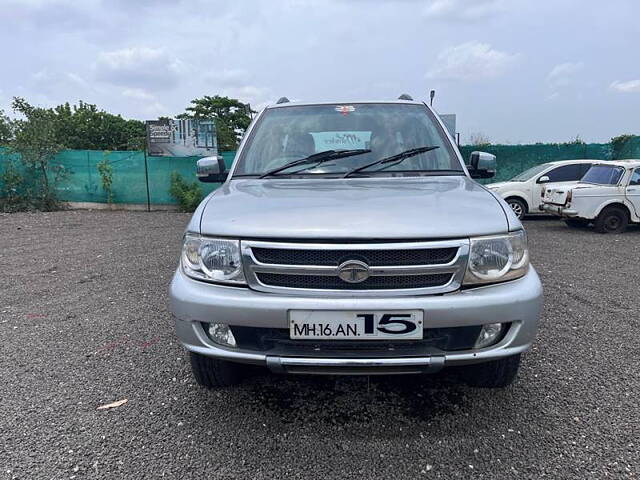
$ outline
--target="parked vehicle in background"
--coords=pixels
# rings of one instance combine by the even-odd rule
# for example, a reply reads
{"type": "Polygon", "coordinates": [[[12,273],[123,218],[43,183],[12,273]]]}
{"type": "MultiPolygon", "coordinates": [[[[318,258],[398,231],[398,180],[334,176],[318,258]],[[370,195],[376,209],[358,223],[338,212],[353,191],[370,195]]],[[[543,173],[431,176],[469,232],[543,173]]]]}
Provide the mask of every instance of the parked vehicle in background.
{"type": "Polygon", "coordinates": [[[526,235],[520,222],[499,196],[472,180],[495,175],[495,156],[474,151],[467,167],[440,119],[428,105],[403,97],[395,102],[291,103],[284,99],[262,111],[254,120],[242,142],[229,173],[217,157],[198,160],[198,177],[205,182],[225,182],[199,205],[185,233],[180,264],[172,280],[170,298],[178,336],[190,355],[194,378],[208,388],[233,384],[242,378],[243,364],[262,365],[277,373],[306,374],[430,374],[446,367],[458,366],[469,384],[481,387],[505,387],[517,376],[521,354],[529,349],[535,337],[542,303],[541,282],[529,263],[526,235]]]}
{"type": "Polygon", "coordinates": [[[592,223],[597,231],[603,233],[622,233],[629,223],[640,223],[640,160],[620,160],[594,164],[578,184],[570,186],[549,185],[544,191],[543,210],[549,213],[563,217],[569,226],[583,226],[592,223]]]}
{"type": "Polygon", "coordinates": [[[510,180],[486,185],[490,189],[502,196],[520,220],[528,213],[540,213],[542,187],[547,183],[554,183],[569,184],[578,182],[596,160],[569,160],[549,162],[535,166],[517,175],[510,180]]]}

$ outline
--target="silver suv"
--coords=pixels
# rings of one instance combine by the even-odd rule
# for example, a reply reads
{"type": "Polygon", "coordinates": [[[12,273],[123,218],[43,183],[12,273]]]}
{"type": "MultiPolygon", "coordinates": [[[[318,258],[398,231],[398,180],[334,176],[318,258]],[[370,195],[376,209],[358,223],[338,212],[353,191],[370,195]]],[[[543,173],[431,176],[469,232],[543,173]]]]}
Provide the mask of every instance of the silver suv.
{"type": "Polygon", "coordinates": [[[247,364],[262,365],[277,373],[350,374],[431,373],[453,365],[474,386],[503,387],[515,380],[522,353],[529,349],[535,336],[542,302],[542,288],[537,274],[529,262],[526,233],[506,202],[471,178],[489,178],[495,174],[495,156],[474,151],[467,166],[438,116],[428,105],[403,98],[393,102],[291,103],[285,98],[260,113],[249,128],[228,173],[221,158],[211,157],[198,161],[198,176],[202,182],[225,182],[199,205],[186,230],[180,263],[170,287],[171,307],[180,340],[189,352],[196,382],[208,388],[233,384],[241,380],[247,364]]]}

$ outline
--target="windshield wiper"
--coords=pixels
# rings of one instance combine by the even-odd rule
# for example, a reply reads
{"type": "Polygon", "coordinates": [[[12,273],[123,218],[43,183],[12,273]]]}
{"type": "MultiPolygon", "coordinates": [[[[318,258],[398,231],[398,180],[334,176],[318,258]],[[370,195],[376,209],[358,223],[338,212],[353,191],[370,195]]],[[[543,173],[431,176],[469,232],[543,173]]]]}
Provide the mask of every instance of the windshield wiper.
{"type": "MultiPolygon", "coordinates": [[[[282,171],[296,166],[316,163],[318,165],[331,160],[353,156],[371,152],[371,149],[352,149],[348,150],[329,150],[316,153],[304,158],[293,161],[286,164],[268,171],[258,177],[261,179],[278,173],[282,171]]],[[[300,170],[293,173],[308,169],[307,168],[300,170]]]]}
{"type": "Polygon", "coordinates": [[[439,148],[439,146],[425,146],[423,147],[412,148],[391,156],[385,157],[376,161],[356,168],[346,173],[342,178],[346,178],[353,174],[364,170],[376,165],[382,165],[390,163],[394,164],[374,171],[376,172],[392,166],[399,163],[408,158],[439,148]]]}

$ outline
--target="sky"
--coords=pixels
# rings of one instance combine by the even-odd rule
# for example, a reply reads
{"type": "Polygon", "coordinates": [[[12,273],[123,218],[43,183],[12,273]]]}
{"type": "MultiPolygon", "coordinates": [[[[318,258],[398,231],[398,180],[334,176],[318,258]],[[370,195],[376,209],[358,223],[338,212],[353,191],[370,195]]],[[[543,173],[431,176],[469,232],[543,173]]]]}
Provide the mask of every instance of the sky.
{"type": "Polygon", "coordinates": [[[128,118],[149,119],[180,114],[193,98],[217,94],[235,97],[259,109],[283,96],[293,100],[363,100],[396,99],[402,92],[427,102],[431,88],[436,90],[434,106],[440,113],[456,113],[463,142],[479,134],[495,143],[565,142],[579,137],[588,142],[607,142],[612,136],[640,131],[640,0],[224,0],[0,0],[0,108],[11,114],[11,98],[18,95],[41,107],[82,100],[128,118]]]}

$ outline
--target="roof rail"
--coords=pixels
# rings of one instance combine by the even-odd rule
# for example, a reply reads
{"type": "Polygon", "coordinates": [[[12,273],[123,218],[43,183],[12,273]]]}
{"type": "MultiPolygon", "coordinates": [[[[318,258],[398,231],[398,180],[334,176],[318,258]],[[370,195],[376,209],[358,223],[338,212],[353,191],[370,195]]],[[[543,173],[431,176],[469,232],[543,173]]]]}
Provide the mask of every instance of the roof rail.
{"type": "Polygon", "coordinates": [[[411,96],[405,93],[402,93],[398,98],[399,100],[403,100],[412,101],[414,100],[411,96]]]}
{"type": "Polygon", "coordinates": [[[277,100],[276,104],[278,104],[289,103],[289,99],[286,97],[281,97],[277,100]]]}

